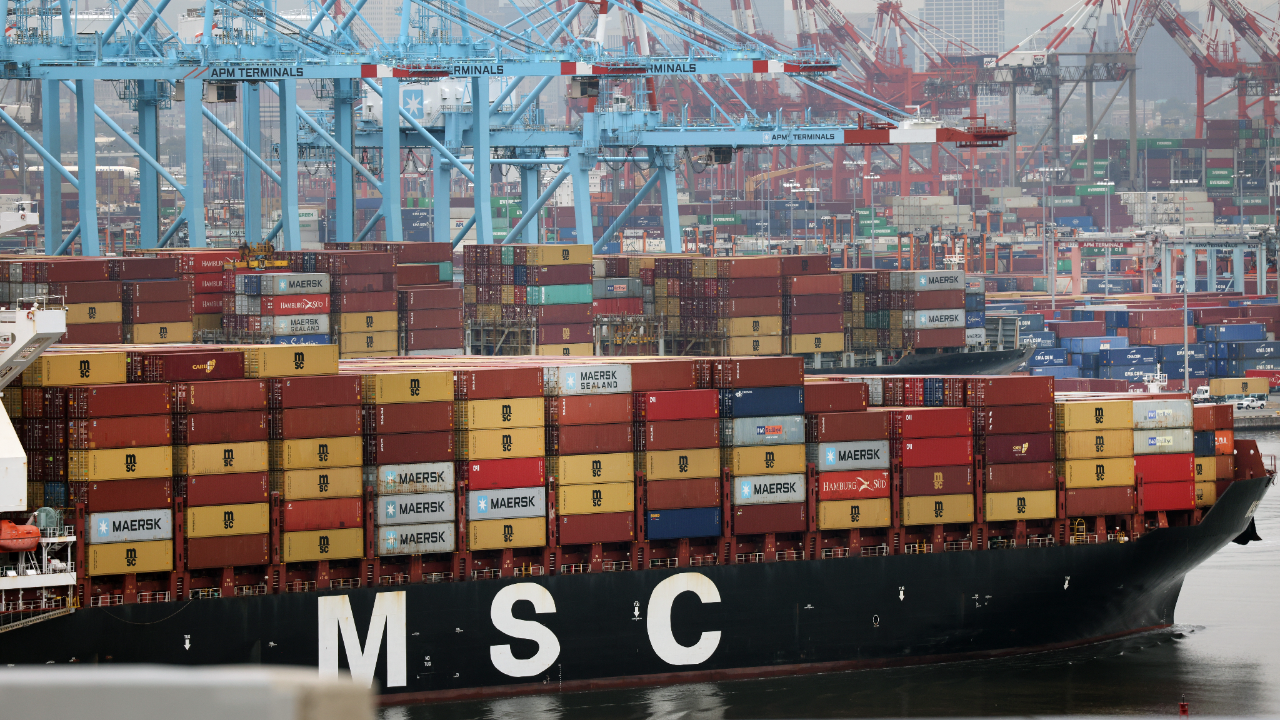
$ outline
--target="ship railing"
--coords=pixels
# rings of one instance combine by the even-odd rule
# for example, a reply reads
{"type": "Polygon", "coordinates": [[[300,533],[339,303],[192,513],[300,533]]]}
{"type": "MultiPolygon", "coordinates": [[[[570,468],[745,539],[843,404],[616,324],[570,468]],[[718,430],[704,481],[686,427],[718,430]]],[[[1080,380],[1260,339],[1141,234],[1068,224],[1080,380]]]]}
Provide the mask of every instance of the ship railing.
{"type": "Polygon", "coordinates": [[[988,549],[1006,549],[1015,547],[1013,540],[1006,538],[989,538],[988,543],[988,549]]]}
{"type": "Polygon", "coordinates": [[[42,538],[57,538],[74,537],[74,527],[69,525],[53,526],[40,528],[40,534],[42,538]]]}
{"type": "Polygon", "coordinates": [[[612,561],[606,560],[602,562],[602,572],[613,572],[628,571],[632,569],[632,563],[629,561],[612,561]]]}
{"type": "Polygon", "coordinates": [[[860,548],[860,557],[871,557],[886,556],[890,553],[887,544],[881,544],[879,545],[864,547],[860,548]]]}
{"type": "Polygon", "coordinates": [[[161,603],[170,602],[171,596],[169,591],[155,591],[153,592],[139,592],[137,595],[137,602],[141,604],[150,603],[161,603]]]}
{"type": "Polygon", "coordinates": [[[362,587],[362,582],[360,578],[339,578],[331,580],[330,585],[331,589],[352,589],[362,587]]]}
{"type": "Polygon", "coordinates": [[[576,563],[572,564],[561,564],[559,570],[559,574],[563,575],[570,574],[584,574],[590,572],[590,565],[583,563],[576,563]]]}
{"type": "Polygon", "coordinates": [[[674,568],[678,567],[679,558],[650,558],[648,565],[649,569],[658,568],[674,568]]]}
{"type": "Polygon", "coordinates": [[[735,563],[739,564],[750,563],[764,563],[764,553],[760,552],[755,553],[744,553],[735,555],[735,563]]]}
{"type": "Polygon", "coordinates": [[[850,556],[850,552],[848,548],[842,547],[831,547],[821,549],[821,559],[846,558],[850,556]]]}
{"type": "Polygon", "coordinates": [[[920,542],[918,543],[909,543],[904,545],[904,554],[931,554],[933,551],[933,547],[931,543],[925,542],[920,542]]]}
{"type": "Polygon", "coordinates": [[[0,612],[8,613],[38,610],[45,610],[60,609],[66,606],[66,598],[59,596],[48,597],[26,600],[0,602],[0,612]]]}
{"type": "Polygon", "coordinates": [[[713,554],[699,555],[690,555],[689,562],[690,567],[710,566],[719,564],[719,558],[717,554],[711,553],[713,554]]]}
{"type": "Polygon", "coordinates": [[[1099,535],[1095,534],[1074,534],[1069,537],[1069,542],[1071,545],[1094,544],[1099,543],[1099,535]]]}
{"type": "Polygon", "coordinates": [[[491,569],[472,570],[472,579],[488,579],[499,578],[501,575],[501,568],[493,568],[491,569]]]}
{"type": "Polygon", "coordinates": [[[1052,547],[1056,545],[1056,541],[1054,537],[1050,536],[1032,536],[1027,538],[1027,547],[1052,547]]]}
{"type": "Polygon", "coordinates": [[[970,541],[946,541],[943,547],[944,552],[951,552],[971,550],[973,549],[973,543],[970,541]]]}
{"type": "Polygon", "coordinates": [[[804,550],[787,550],[783,551],[775,552],[775,561],[789,561],[804,560],[808,557],[804,550]]]}
{"type": "Polygon", "coordinates": [[[304,593],[315,592],[317,585],[315,581],[307,581],[295,580],[284,585],[285,592],[296,593],[304,593]]]}
{"type": "Polygon", "coordinates": [[[1117,542],[1122,543],[1131,541],[1126,533],[1109,533],[1107,536],[1107,542],[1117,542]]]}
{"type": "Polygon", "coordinates": [[[46,574],[75,573],[75,562],[56,560],[46,564],[29,564],[24,566],[14,565],[0,566],[0,577],[36,576],[46,574]]]}
{"type": "Polygon", "coordinates": [[[514,567],[514,577],[527,577],[542,576],[546,574],[545,567],[541,565],[527,565],[514,567]]]}
{"type": "Polygon", "coordinates": [[[202,588],[198,589],[191,589],[188,594],[188,598],[193,600],[198,599],[218,599],[222,597],[222,593],[221,588],[202,588]]]}
{"type": "Polygon", "coordinates": [[[267,586],[264,584],[248,585],[235,586],[234,591],[235,596],[240,597],[267,595],[267,586]]]}
{"type": "Polygon", "coordinates": [[[89,607],[103,607],[123,604],[123,594],[118,594],[112,595],[104,594],[90,597],[89,602],[89,607]]]}
{"type": "Polygon", "coordinates": [[[447,581],[453,578],[453,572],[434,572],[423,575],[423,582],[432,583],[438,583],[447,581]]]}
{"type": "Polygon", "coordinates": [[[379,577],[379,586],[395,586],[407,584],[409,583],[409,575],[406,573],[396,573],[392,575],[383,575],[379,577]]]}

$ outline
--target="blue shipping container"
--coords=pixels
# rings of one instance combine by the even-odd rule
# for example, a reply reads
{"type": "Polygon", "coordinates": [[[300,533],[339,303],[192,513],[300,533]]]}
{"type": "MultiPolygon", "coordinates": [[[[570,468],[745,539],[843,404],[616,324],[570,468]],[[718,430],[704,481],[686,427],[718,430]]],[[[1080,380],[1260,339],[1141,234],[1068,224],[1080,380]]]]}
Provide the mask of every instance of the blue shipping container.
{"type": "Polygon", "coordinates": [[[1156,347],[1146,346],[1135,346],[1124,348],[1112,348],[1099,351],[1099,364],[1103,366],[1122,365],[1154,364],[1158,362],[1158,353],[1156,347]]]}
{"type": "Polygon", "coordinates": [[[717,507],[651,511],[647,512],[646,536],[651,539],[669,539],[693,537],[709,537],[721,535],[721,509],[717,507]]]}
{"type": "Polygon", "coordinates": [[[966,311],[966,329],[980,329],[985,328],[985,322],[986,314],[982,311],[966,311]]]}
{"type": "MultiPolygon", "coordinates": [[[[1164,362],[1177,359],[1183,356],[1185,347],[1181,344],[1155,346],[1159,349],[1159,361],[1164,362]]],[[[1207,345],[1203,344],[1190,344],[1186,346],[1186,351],[1190,358],[1202,360],[1208,358],[1209,349],[1207,345]]]]}
{"type": "Polygon", "coordinates": [[[1065,338],[1061,340],[1061,345],[1073,353],[1097,353],[1104,349],[1119,349],[1129,347],[1128,338],[1124,337],[1098,336],[1094,337],[1087,337],[1065,338]]]}
{"type": "Polygon", "coordinates": [[[1248,341],[1259,341],[1266,340],[1266,332],[1265,325],[1261,324],[1251,323],[1247,324],[1230,324],[1208,325],[1203,328],[1205,341],[1229,342],[1248,341]]]}
{"type": "MultiPolygon", "coordinates": [[[[1209,360],[1191,360],[1186,363],[1189,376],[1195,378],[1204,378],[1209,377],[1209,363],[1214,362],[1209,360]]],[[[1160,364],[1161,372],[1172,378],[1182,377],[1184,374],[1184,363],[1177,361],[1160,364]]]]}
{"type": "Polygon", "coordinates": [[[1211,457],[1215,455],[1215,433],[1212,431],[1193,432],[1193,452],[1196,457],[1211,457]]]}
{"type": "Polygon", "coordinates": [[[1050,331],[1040,331],[1042,332],[1020,333],[1019,337],[1020,341],[1038,348],[1051,348],[1056,346],[1057,339],[1055,334],[1050,331]]]}
{"type": "Polygon", "coordinates": [[[1035,367],[1063,366],[1067,365],[1067,350],[1059,348],[1049,348],[1045,349],[1038,349],[1034,351],[1028,360],[1028,366],[1035,367]]]}
{"type": "Polygon", "coordinates": [[[966,293],[965,300],[965,309],[968,311],[985,311],[985,294],[966,293]]]}
{"type": "Polygon", "coordinates": [[[271,344],[301,345],[320,344],[329,344],[329,334],[308,334],[306,335],[280,336],[276,336],[271,339],[271,344]]]}
{"type": "Polygon", "coordinates": [[[1076,378],[1080,377],[1079,368],[1071,366],[1062,366],[1058,367],[1033,367],[1029,369],[1032,376],[1051,376],[1058,379],[1067,378],[1076,378]]]}
{"type": "Polygon", "coordinates": [[[1217,360],[1217,375],[1224,377],[1243,377],[1247,370],[1280,370],[1280,358],[1259,358],[1257,359],[1231,360],[1217,360]]]}
{"type": "Polygon", "coordinates": [[[1019,332],[1039,332],[1045,329],[1043,316],[1038,314],[1018,315],[1018,328],[1019,332]]]}
{"type": "MultiPolygon", "coordinates": [[[[1227,350],[1226,359],[1246,359],[1267,358],[1280,356],[1280,342],[1272,341],[1247,341],[1245,342],[1223,343],[1219,346],[1225,345],[1227,350]]],[[[1220,359],[1225,356],[1219,354],[1220,359]]]]}
{"type": "Polygon", "coordinates": [[[1105,318],[1107,327],[1124,328],[1129,327],[1129,312],[1127,311],[1106,311],[1105,318]]]}
{"type": "Polygon", "coordinates": [[[1114,366],[1100,367],[1098,375],[1100,379],[1120,379],[1127,380],[1131,382],[1141,382],[1144,376],[1150,374],[1156,374],[1159,366],[1153,365],[1114,366]]]}
{"type": "Polygon", "coordinates": [[[803,387],[797,386],[730,389],[720,390],[720,417],[758,417],[774,415],[804,415],[803,387]]]}

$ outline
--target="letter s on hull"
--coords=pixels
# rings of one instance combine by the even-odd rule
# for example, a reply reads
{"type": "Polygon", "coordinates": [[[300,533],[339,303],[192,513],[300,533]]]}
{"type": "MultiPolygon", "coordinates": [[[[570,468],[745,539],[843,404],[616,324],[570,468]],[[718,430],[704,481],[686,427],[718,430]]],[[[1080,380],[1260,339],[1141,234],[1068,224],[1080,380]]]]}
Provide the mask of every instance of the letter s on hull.
{"type": "Polygon", "coordinates": [[[550,667],[558,657],[560,650],[558,639],[552,631],[540,623],[517,619],[511,613],[515,603],[522,600],[532,603],[536,613],[556,613],[555,601],[547,589],[534,583],[517,583],[504,588],[495,595],[491,605],[491,621],[497,630],[514,638],[532,640],[538,644],[538,650],[533,657],[526,659],[515,659],[510,645],[494,645],[490,647],[490,657],[495,668],[509,677],[530,677],[542,672],[550,667]]]}
{"type": "Polygon", "coordinates": [[[647,610],[647,630],[651,645],[659,658],[671,665],[696,665],[708,660],[717,648],[721,635],[720,631],[704,632],[693,646],[683,646],[676,642],[671,627],[671,612],[674,599],[683,592],[694,592],[703,603],[718,603],[721,599],[717,588],[711,580],[700,573],[691,572],[675,575],[664,580],[656,586],[651,594],[647,610]]]}
{"type": "Polygon", "coordinates": [[[377,593],[374,603],[365,644],[362,649],[348,595],[318,597],[319,674],[323,677],[339,675],[338,648],[340,640],[345,644],[347,661],[353,679],[371,687],[385,628],[387,639],[387,687],[402,687],[407,685],[406,656],[406,591],[377,593]]]}

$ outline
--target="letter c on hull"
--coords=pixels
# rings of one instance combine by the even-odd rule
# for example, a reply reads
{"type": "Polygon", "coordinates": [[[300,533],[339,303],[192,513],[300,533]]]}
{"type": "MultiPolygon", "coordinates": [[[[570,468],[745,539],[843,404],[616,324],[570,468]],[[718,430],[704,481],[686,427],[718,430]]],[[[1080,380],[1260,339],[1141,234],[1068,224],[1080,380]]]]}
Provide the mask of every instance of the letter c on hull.
{"type": "Polygon", "coordinates": [[[664,580],[656,586],[651,594],[647,610],[647,632],[652,646],[658,657],[670,665],[696,665],[708,660],[718,647],[721,631],[704,632],[693,646],[681,646],[675,639],[671,629],[671,612],[674,599],[684,592],[694,592],[702,603],[718,603],[721,599],[717,588],[711,580],[701,573],[690,572],[675,575],[664,580]]]}
{"type": "Polygon", "coordinates": [[[510,645],[490,645],[490,657],[495,668],[509,677],[528,677],[536,675],[549,668],[558,657],[560,650],[558,639],[552,631],[540,623],[517,619],[511,613],[515,603],[522,600],[531,602],[536,613],[553,613],[557,611],[553,597],[545,587],[532,583],[517,583],[504,588],[495,595],[491,605],[491,620],[495,628],[510,637],[531,640],[538,644],[538,650],[533,657],[525,659],[515,659],[510,645]]]}

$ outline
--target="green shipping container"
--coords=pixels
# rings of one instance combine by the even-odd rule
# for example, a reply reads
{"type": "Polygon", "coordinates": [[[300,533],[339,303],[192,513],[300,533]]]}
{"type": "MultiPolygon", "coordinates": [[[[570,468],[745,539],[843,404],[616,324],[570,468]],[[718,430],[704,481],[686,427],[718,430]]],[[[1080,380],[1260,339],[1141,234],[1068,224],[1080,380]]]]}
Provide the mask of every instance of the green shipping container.
{"type": "Polygon", "coordinates": [[[731,215],[715,215],[711,216],[712,221],[711,224],[716,225],[730,225],[741,224],[741,220],[738,215],[735,214],[731,215]]]}
{"type": "Polygon", "coordinates": [[[897,226],[888,226],[886,227],[878,227],[873,229],[874,231],[870,234],[876,237],[889,237],[896,236],[898,232],[897,226]]]}
{"type": "Polygon", "coordinates": [[[1109,195],[1114,193],[1115,185],[1094,184],[1096,185],[1077,185],[1075,188],[1077,196],[1092,195],[1109,195]]]}
{"type": "Polygon", "coordinates": [[[1177,149],[1182,147],[1182,139],[1158,139],[1152,138],[1150,139],[1139,139],[1139,149],[1177,149]]]}
{"type": "Polygon", "coordinates": [[[592,303],[592,284],[533,286],[527,286],[526,304],[531,305],[587,304],[592,303]]]}
{"type": "Polygon", "coordinates": [[[1076,207],[1082,204],[1078,196],[1048,196],[1044,198],[1046,207],[1076,207]]]}
{"type": "Polygon", "coordinates": [[[1230,178],[1233,174],[1233,170],[1229,168],[1208,168],[1206,171],[1208,177],[1215,178],[1224,178],[1222,177],[1230,178]]]}
{"type": "Polygon", "coordinates": [[[493,205],[501,205],[505,206],[512,205],[520,205],[520,198],[517,196],[495,196],[491,198],[493,205]]]}
{"type": "Polygon", "coordinates": [[[1071,260],[1067,259],[1060,259],[1058,262],[1057,272],[1061,274],[1067,274],[1071,273],[1071,260]]]}
{"type": "Polygon", "coordinates": [[[450,282],[453,276],[453,262],[438,262],[436,263],[424,263],[428,265],[434,265],[438,267],[440,272],[439,277],[442,282],[450,282]]]}
{"type": "Polygon", "coordinates": [[[1213,188],[1230,188],[1234,187],[1234,178],[1211,178],[1206,179],[1206,187],[1213,188]]]}
{"type": "Polygon", "coordinates": [[[872,208],[857,208],[852,212],[860,218],[868,218],[872,217],[872,208]]]}

